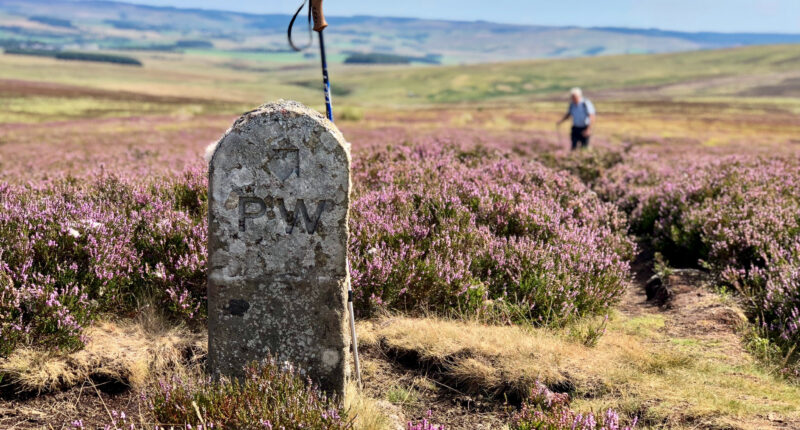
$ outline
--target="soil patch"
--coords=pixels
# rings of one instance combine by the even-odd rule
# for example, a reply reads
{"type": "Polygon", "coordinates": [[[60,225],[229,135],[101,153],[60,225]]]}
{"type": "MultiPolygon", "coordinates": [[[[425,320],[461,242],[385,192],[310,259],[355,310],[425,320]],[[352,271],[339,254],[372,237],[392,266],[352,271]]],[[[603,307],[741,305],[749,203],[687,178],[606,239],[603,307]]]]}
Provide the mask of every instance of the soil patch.
{"type": "Polygon", "coordinates": [[[365,371],[363,380],[365,393],[370,397],[384,400],[388,398],[395,401],[401,409],[406,421],[417,422],[424,418],[436,423],[446,424],[448,429],[493,429],[500,428],[507,423],[514,408],[494,399],[478,394],[470,394],[442,382],[437,374],[428,372],[424,367],[419,367],[408,361],[402,364],[379,349],[366,347],[362,356],[365,371]],[[405,391],[410,393],[408,401],[399,402],[394,392],[402,393],[405,391]]]}
{"type": "Polygon", "coordinates": [[[129,423],[147,422],[140,400],[140,394],[135,390],[128,389],[121,392],[106,392],[107,386],[87,380],[81,384],[68,390],[19,400],[0,400],[0,429],[73,429],[73,421],[80,420],[86,428],[102,428],[112,422],[112,413],[125,411],[129,423]]]}

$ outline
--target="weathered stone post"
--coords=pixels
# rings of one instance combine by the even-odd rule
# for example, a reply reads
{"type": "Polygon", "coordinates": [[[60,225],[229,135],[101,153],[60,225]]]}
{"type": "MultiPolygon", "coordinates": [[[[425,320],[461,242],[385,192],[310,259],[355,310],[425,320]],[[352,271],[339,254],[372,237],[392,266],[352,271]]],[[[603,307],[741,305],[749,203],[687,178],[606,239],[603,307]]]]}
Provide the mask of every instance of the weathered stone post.
{"type": "Polygon", "coordinates": [[[329,393],[343,394],[345,387],[349,341],[347,326],[346,299],[348,277],[347,256],[350,177],[350,158],[349,145],[335,126],[320,114],[296,102],[280,101],[265,105],[240,117],[218,143],[209,166],[209,266],[208,270],[209,354],[210,370],[216,375],[240,376],[246,363],[262,360],[270,354],[281,362],[289,361],[329,393]]]}

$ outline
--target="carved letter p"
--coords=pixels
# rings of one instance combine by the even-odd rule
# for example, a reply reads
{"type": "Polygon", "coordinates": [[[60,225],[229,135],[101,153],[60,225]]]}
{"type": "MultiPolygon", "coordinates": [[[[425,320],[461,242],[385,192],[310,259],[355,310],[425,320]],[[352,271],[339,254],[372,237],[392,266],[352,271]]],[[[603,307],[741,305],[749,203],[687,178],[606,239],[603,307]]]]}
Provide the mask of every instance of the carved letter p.
{"type": "Polygon", "coordinates": [[[239,196],[239,230],[243,233],[246,229],[246,220],[258,218],[262,216],[266,213],[266,205],[264,201],[257,197],[253,197],[239,196]],[[256,212],[248,211],[248,205],[257,205],[258,209],[256,212]]]}

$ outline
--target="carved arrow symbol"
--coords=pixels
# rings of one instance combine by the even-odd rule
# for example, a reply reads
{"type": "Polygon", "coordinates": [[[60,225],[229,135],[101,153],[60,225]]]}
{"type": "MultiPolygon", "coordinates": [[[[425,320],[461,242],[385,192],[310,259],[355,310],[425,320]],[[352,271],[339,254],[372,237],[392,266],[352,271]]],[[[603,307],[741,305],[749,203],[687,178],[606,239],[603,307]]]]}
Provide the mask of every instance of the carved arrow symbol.
{"type": "Polygon", "coordinates": [[[267,164],[268,169],[281,181],[284,182],[292,176],[292,174],[296,174],[299,179],[300,175],[300,166],[299,149],[295,147],[274,148],[267,164]]]}

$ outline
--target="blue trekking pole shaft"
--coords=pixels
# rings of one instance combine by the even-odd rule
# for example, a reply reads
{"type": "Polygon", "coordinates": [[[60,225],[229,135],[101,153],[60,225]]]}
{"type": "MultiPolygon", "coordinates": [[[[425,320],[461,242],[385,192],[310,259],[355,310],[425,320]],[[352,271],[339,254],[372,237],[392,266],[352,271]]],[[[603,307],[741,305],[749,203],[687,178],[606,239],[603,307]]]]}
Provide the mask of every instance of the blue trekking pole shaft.
{"type": "MultiPolygon", "coordinates": [[[[333,116],[329,76],[328,74],[323,31],[327,26],[322,9],[322,4],[323,0],[311,0],[311,5],[310,9],[314,22],[314,31],[319,32],[319,39],[322,68],[327,117],[332,123],[334,119],[333,116]]],[[[353,304],[354,298],[351,282],[348,274],[347,286],[347,305],[349,313],[349,321],[350,325],[354,366],[359,389],[362,388],[360,364],[358,349],[358,342],[356,330],[354,308],[353,304]]],[[[350,272],[349,255],[346,260],[348,273],[350,272]]]]}
{"type": "Polygon", "coordinates": [[[313,29],[319,33],[319,39],[323,80],[327,118],[333,122],[332,102],[331,97],[330,85],[325,48],[323,31],[328,25],[325,19],[322,8],[322,0],[311,0],[311,12],[314,22],[314,27],[313,29]]]}
{"type": "Polygon", "coordinates": [[[334,121],[332,107],[332,102],[330,84],[328,71],[324,41],[323,31],[319,31],[319,41],[320,47],[323,78],[325,101],[327,118],[332,122],[334,121]]]}

